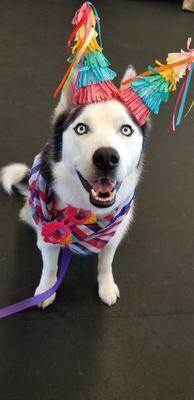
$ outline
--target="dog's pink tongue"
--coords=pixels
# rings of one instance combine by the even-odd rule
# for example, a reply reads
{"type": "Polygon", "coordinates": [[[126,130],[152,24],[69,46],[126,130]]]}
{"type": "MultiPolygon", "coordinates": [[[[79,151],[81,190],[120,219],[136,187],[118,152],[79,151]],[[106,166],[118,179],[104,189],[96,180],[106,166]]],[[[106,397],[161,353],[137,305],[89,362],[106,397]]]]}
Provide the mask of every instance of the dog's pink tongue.
{"type": "Polygon", "coordinates": [[[111,192],[113,189],[116,183],[116,181],[112,180],[105,179],[103,180],[96,180],[91,182],[91,184],[96,193],[102,193],[111,192]]]}

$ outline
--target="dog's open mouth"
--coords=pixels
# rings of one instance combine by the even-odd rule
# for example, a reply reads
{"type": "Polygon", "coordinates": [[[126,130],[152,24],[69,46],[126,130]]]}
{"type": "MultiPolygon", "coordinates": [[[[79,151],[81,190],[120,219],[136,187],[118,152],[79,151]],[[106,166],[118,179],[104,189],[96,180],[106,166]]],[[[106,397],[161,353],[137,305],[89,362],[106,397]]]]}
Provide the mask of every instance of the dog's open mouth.
{"type": "Polygon", "coordinates": [[[99,207],[109,207],[113,205],[115,201],[116,197],[116,193],[118,184],[117,183],[115,179],[105,177],[94,180],[88,181],[83,178],[83,177],[78,170],[77,173],[81,182],[83,186],[88,192],[90,196],[90,201],[94,206],[99,207]]]}

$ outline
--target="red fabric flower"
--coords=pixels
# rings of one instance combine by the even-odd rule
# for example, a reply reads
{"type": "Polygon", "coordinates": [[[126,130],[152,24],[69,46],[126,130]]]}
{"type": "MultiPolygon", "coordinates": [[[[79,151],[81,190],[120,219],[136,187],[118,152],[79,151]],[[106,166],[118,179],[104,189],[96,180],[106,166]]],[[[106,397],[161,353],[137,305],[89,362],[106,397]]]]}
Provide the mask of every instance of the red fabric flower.
{"type": "Polygon", "coordinates": [[[44,222],[42,228],[42,235],[44,239],[45,242],[47,242],[55,244],[59,244],[65,240],[68,236],[71,236],[71,233],[69,228],[66,224],[66,218],[60,221],[58,221],[44,222]]]}

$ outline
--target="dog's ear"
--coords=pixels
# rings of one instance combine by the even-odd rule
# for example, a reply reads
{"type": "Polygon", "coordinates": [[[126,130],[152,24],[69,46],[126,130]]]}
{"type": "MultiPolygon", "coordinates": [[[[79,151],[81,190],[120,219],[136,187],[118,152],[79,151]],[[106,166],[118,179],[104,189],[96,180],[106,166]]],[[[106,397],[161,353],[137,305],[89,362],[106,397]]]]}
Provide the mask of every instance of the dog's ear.
{"type": "Polygon", "coordinates": [[[150,137],[149,136],[149,134],[152,129],[152,120],[151,116],[149,116],[146,121],[144,125],[142,127],[143,134],[144,138],[150,137]]]}
{"type": "Polygon", "coordinates": [[[54,120],[56,120],[58,116],[62,114],[63,112],[68,110],[69,106],[69,97],[70,97],[69,93],[61,92],[61,97],[58,104],[57,105],[57,106],[54,111],[54,120]]]}
{"type": "MultiPolygon", "coordinates": [[[[130,64],[127,68],[121,81],[121,83],[129,79],[133,78],[137,74],[135,68],[131,65],[130,64]]],[[[126,84],[128,85],[122,86],[120,87],[121,91],[123,89],[127,89],[130,85],[131,84],[126,84]]]]}
{"type": "Polygon", "coordinates": [[[147,122],[143,125],[143,129],[145,134],[149,133],[152,129],[152,120],[151,116],[149,116],[146,121],[147,122]]]}
{"type": "Polygon", "coordinates": [[[64,113],[64,112],[69,110],[71,102],[70,103],[71,95],[71,86],[69,89],[63,92],[62,90],[60,100],[58,104],[54,110],[53,118],[53,122],[55,122],[60,115],[64,113]]]}
{"type": "MultiPolygon", "coordinates": [[[[135,69],[132,65],[129,65],[126,70],[121,82],[121,83],[136,76],[137,74],[136,70],[135,69]]],[[[145,135],[151,131],[152,127],[152,120],[150,116],[147,119],[146,123],[144,124],[142,128],[145,135]]],[[[125,89],[127,89],[130,85],[130,83],[124,86],[120,86],[120,90],[125,89]]]]}
{"type": "Polygon", "coordinates": [[[53,122],[55,122],[58,117],[59,116],[65,112],[69,111],[72,107],[71,97],[72,93],[72,89],[77,78],[77,70],[75,70],[72,82],[69,86],[64,92],[62,89],[60,100],[54,111],[53,118],[53,122]]]}

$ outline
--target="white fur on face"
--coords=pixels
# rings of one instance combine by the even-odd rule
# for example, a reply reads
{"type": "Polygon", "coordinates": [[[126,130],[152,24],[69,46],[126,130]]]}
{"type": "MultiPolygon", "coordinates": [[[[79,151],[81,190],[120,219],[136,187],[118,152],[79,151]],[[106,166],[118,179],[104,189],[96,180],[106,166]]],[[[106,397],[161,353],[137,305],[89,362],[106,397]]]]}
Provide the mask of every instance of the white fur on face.
{"type": "Polygon", "coordinates": [[[137,185],[141,172],[141,168],[136,168],[141,155],[143,138],[141,128],[136,125],[126,109],[118,100],[112,100],[103,103],[93,104],[85,106],[83,110],[63,134],[62,159],[60,162],[56,162],[53,166],[54,181],[53,186],[58,198],[58,208],[64,208],[68,203],[75,207],[90,210],[99,216],[105,214],[121,204],[132,196],[137,185]],[[98,208],[91,204],[88,192],[84,188],[79,179],[76,170],[78,170],[87,181],[95,178],[96,171],[92,159],[94,153],[99,147],[114,147],[118,152],[120,156],[120,162],[115,179],[121,184],[116,196],[116,200],[114,204],[108,208],[104,209],[98,208]],[[90,128],[90,132],[81,136],[77,135],[73,128],[79,123],[86,123],[90,128]],[[130,125],[134,131],[132,135],[128,137],[124,136],[120,131],[120,127],[125,124],[130,125]]]}
{"type": "Polygon", "coordinates": [[[113,100],[102,103],[87,105],[78,117],[73,122],[63,134],[63,139],[62,160],[65,166],[72,175],[76,175],[76,169],[80,172],[86,180],[95,179],[97,172],[92,159],[94,152],[101,147],[111,147],[117,150],[120,156],[120,160],[115,177],[118,182],[122,182],[137,166],[141,154],[143,138],[141,130],[135,123],[123,105],[118,100],[113,100]],[[89,128],[89,132],[82,135],[75,134],[74,128],[78,123],[86,124],[89,128]],[[132,135],[128,137],[122,134],[120,130],[123,125],[130,125],[134,131],[132,135]]]}

